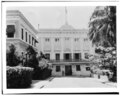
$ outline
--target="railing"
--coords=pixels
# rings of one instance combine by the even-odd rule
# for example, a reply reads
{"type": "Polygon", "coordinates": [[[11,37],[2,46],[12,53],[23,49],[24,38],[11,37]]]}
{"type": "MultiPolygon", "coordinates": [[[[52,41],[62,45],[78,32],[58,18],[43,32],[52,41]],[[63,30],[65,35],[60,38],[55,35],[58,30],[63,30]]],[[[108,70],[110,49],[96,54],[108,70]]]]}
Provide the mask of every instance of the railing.
{"type": "Polygon", "coordinates": [[[76,59],[65,60],[63,59],[57,60],[53,59],[55,60],[50,60],[50,62],[82,62],[86,61],[84,62],[88,61],[90,60],[82,60],[78,59],[80,60],[76,59]]]}

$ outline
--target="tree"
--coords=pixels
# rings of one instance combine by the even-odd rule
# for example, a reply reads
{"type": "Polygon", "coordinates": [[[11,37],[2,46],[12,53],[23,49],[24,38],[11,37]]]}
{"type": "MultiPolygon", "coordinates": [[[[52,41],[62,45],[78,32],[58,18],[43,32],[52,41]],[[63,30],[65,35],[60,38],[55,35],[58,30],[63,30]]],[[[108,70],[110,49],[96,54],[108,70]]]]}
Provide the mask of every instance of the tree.
{"type": "Polygon", "coordinates": [[[114,6],[107,6],[105,7],[96,7],[96,8],[93,13],[90,19],[89,26],[89,35],[88,33],[90,40],[91,40],[93,41],[91,42],[97,46],[102,45],[100,46],[109,47],[116,47],[116,7],[114,6]]]}
{"type": "Polygon", "coordinates": [[[102,54],[104,63],[107,62],[109,62],[109,65],[104,65],[106,66],[110,67],[109,68],[113,73],[112,81],[116,81],[116,63],[114,65],[114,61],[116,62],[116,58],[115,61],[113,57],[117,58],[116,57],[116,7],[114,6],[107,6],[105,7],[96,7],[90,19],[89,26],[89,34],[88,34],[90,39],[94,45],[98,46],[97,47],[101,46],[105,48],[106,49],[112,48],[112,50],[103,50],[99,49],[95,50],[97,54],[102,54]],[[109,54],[112,56],[110,57],[105,54],[109,54]],[[115,51],[115,54],[113,54],[113,51],[115,51]]]}
{"type": "Polygon", "coordinates": [[[26,61],[24,66],[35,68],[38,67],[38,60],[36,54],[37,56],[37,53],[32,46],[28,46],[27,50],[26,48],[27,54],[26,52],[27,57],[26,55],[26,61]],[[28,57],[29,55],[29,59],[28,57]]]}
{"type": "Polygon", "coordinates": [[[16,49],[14,45],[12,43],[9,47],[9,51],[7,53],[7,59],[6,57],[7,61],[7,66],[17,66],[20,62],[19,58],[16,53],[16,49]]]}

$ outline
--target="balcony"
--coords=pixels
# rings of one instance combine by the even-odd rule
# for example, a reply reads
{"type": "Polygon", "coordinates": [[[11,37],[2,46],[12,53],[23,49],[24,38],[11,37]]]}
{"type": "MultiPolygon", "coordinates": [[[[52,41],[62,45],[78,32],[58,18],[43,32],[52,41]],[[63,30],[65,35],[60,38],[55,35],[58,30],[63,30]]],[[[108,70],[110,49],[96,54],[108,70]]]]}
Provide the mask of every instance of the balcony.
{"type": "Polygon", "coordinates": [[[77,60],[76,59],[64,60],[65,59],[58,60],[54,60],[56,59],[48,61],[51,63],[63,63],[64,62],[68,63],[71,62],[69,63],[76,62],[91,62],[88,60],[79,60],[81,59],[77,60]]]}

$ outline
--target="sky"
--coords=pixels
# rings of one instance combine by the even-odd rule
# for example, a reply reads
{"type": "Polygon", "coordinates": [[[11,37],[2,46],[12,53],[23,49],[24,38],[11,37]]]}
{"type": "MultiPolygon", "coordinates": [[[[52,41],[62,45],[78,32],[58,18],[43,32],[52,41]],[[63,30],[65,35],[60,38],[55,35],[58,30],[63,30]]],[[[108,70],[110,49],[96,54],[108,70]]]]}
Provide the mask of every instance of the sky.
{"type": "Polygon", "coordinates": [[[39,25],[39,29],[46,28],[59,28],[63,25],[65,24],[66,20],[65,18],[67,17],[67,20],[68,24],[72,26],[77,29],[88,29],[88,24],[91,16],[95,8],[95,6],[68,6],[66,7],[67,11],[67,15],[64,13],[66,13],[65,8],[65,6],[57,6],[59,7],[53,6],[49,6],[35,7],[31,6],[33,7],[11,7],[7,9],[12,10],[19,10],[26,18],[34,27],[36,29],[38,29],[38,23],[39,25]]]}

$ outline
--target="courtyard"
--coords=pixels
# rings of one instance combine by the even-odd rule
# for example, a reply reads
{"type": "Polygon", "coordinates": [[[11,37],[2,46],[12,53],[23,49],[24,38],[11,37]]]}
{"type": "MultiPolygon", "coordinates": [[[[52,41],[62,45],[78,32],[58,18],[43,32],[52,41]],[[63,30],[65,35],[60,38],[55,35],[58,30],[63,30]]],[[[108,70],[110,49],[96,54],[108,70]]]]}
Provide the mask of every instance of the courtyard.
{"type": "Polygon", "coordinates": [[[101,88],[113,88],[117,87],[116,84],[117,83],[112,83],[108,82],[107,77],[105,76],[101,76],[100,80],[99,78],[98,80],[97,76],[94,76],[94,78],[88,77],[70,77],[66,76],[68,77],[50,77],[49,79],[41,81],[39,80],[34,80],[32,84],[32,87],[30,88],[39,88],[37,89],[46,88],[98,88],[96,87],[101,88]]]}

